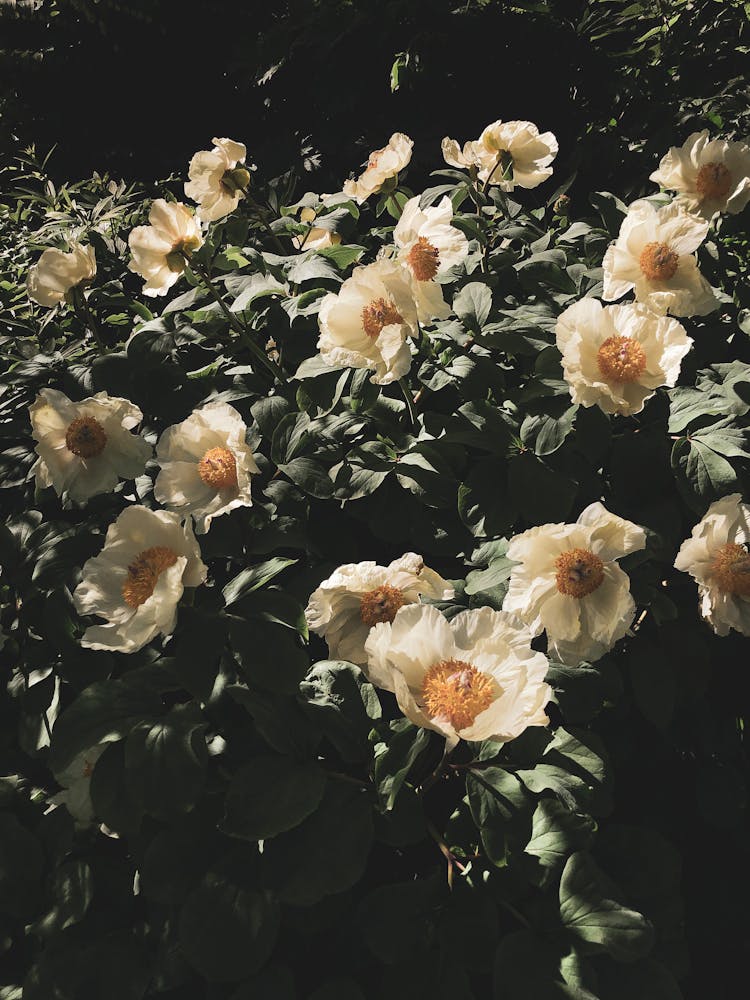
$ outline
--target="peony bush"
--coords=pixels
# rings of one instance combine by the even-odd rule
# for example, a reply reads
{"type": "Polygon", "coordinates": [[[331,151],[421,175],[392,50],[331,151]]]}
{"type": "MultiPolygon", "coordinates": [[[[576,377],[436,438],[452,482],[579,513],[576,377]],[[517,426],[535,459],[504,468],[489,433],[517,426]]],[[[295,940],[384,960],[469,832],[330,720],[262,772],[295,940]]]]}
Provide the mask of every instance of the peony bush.
{"type": "Polygon", "coordinates": [[[293,173],[266,180],[243,143],[224,137],[193,156],[185,177],[144,193],[97,175],[88,186],[18,190],[4,205],[3,431],[0,605],[4,774],[1,787],[0,926],[9,961],[2,998],[182,997],[355,1000],[363,998],[678,998],[690,975],[679,831],[696,813],[730,840],[742,831],[742,708],[720,694],[743,684],[750,620],[748,493],[750,378],[747,259],[734,221],[750,196],[750,146],[699,132],[669,150],[632,204],[600,191],[573,213],[569,178],[556,177],[557,138],[528,121],[494,122],[464,145],[445,137],[430,186],[409,187],[413,140],[398,131],[337,194],[300,193],[293,173]]]}

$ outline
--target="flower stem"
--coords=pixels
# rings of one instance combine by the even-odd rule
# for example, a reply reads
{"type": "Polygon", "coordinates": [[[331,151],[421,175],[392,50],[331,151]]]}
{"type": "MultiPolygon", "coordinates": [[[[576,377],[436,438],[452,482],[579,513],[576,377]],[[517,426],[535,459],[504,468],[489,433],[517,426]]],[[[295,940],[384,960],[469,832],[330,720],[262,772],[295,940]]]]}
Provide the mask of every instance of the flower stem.
{"type": "Polygon", "coordinates": [[[416,412],[413,399],[409,388],[404,378],[398,380],[398,383],[404,398],[409,414],[411,422],[413,428],[416,428],[417,422],[416,412]]]}
{"type": "Polygon", "coordinates": [[[103,342],[97,323],[90,308],[89,307],[82,289],[76,288],[73,295],[73,306],[74,310],[92,335],[99,351],[103,355],[107,353],[107,349],[103,342]]]}
{"type": "Polygon", "coordinates": [[[272,230],[267,220],[266,215],[263,209],[250,195],[246,193],[245,198],[249,206],[250,206],[263,227],[268,233],[271,239],[278,251],[281,255],[286,255],[286,251],[278,236],[272,230]]]}

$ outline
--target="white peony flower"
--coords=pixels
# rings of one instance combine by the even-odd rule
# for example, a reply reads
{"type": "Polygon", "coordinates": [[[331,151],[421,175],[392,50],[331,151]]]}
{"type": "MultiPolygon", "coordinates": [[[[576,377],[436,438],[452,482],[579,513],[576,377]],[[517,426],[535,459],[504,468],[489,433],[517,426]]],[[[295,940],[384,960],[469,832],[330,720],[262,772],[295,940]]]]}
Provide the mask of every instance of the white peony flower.
{"type": "Polygon", "coordinates": [[[394,133],[386,146],[371,153],[365,171],[355,180],[344,181],[343,190],[344,194],[355,199],[359,205],[373,194],[379,192],[388,180],[397,176],[410,162],[412,154],[413,140],[403,133],[394,133]]]}
{"type": "Polygon", "coordinates": [[[422,558],[414,553],[408,553],[384,567],[369,561],[341,566],[311,594],[305,613],[309,628],[326,639],[331,657],[363,665],[368,660],[364,648],[369,631],[377,623],[392,621],[400,608],[406,605],[419,603],[420,595],[439,600],[450,600],[454,595],[454,589],[434,571],[425,566],[422,558]]]}
{"type": "MultiPolygon", "coordinates": [[[[341,244],[341,235],[323,227],[311,225],[307,233],[292,237],[293,244],[299,250],[315,250],[330,246],[341,244]]],[[[304,207],[300,213],[300,221],[307,223],[313,223],[317,216],[317,212],[312,207],[304,207]]]]}
{"type": "Polygon", "coordinates": [[[718,303],[708,283],[700,273],[694,252],[707,236],[708,222],[688,213],[677,201],[656,210],[648,201],[638,200],[630,205],[616,241],[607,249],[603,262],[604,276],[602,297],[609,301],[618,299],[632,289],[636,299],[657,313],[671,313],[677,316],[705,315],[717,307],[718,303]]]}
{"type": "Polygon", "coordinates": [[[418,196],[406,202],[400,219],[394,231],[394,242],[398,250],[398,258],[408,270],[411,277],[420,322],[428,322],[434,318],[445,319],[450,313],[450,307],[444,300],[440,286],[435,279],[443,275],[452,267],[461,263],[468,256],[468,240],[463,232],[451,225],[453,217],[453,209],[451,201],[446,195],[437,206],[420,209],[418,196]]]}
{"type": "Polygon", "coordinates": [[[550,654],[565,663],[576,664],[583,659],[593,661],[601,657],[626,633],[632,622],[635,605],[630,592],[630,580],[615,560],[645,547],[646,537],[642,528],[607,511],[601,503],[595,502],[584,510],[575,524],[549,524],[532,528],[512,538],[506,556],[519,564],[513,568],[503,610],[516,615],[530,626],[535,635],[546,629],[550,654]]]}
{"type": "Polygon", "coordinates": [[[411,285],[402,267],[393,261],[382,259],[368,265],[355,268],[350,278],[344,281],[338,293],[330,293],[322,299],[319,314],[320,337],[317,345],[323,360],[332,366],[372,369],[375,373],[370,380],[378,384],[387,384],[404,376],[411,366],[411,352],[406,338],[417,332],[417,313],[411,285]]]}
{"type": "Polygon", "coordinates": [[[442,142],[442,150],[445,161],[452,166],[476,170],[478,179],[483,183],[500,187],[503,191],[513,191],[515,187],[533,189],[553,174],[551,164],[558,152],[558,143],[553,133],[548,132],[541,134],[533,123],[525,121],[502,122],[498,120],[485,128],[478,140],[466,142],[462,150],[456,140],[445,137],[442,142]]]}
{"type": "Polygon", "coordinates": [[[677,192],[678,197],[688,210],[710,219],[720,212],[739,213],[750,199],[750,146],[744,143],[709,138],[708,129],[690,135],[681,147],[672,147],[662,159],[657,170],[649,176],[664,189],[677,192]]]}
{"type": "Polygon", "coordinates": [[[639,412],[658,387],[675,385],[679,376],[681,362],[692,346],[692,341],[678,320],[656,314],[637,302],[603,307],[598,300],[585,298],[568,307],[558,318],[556,329],[557,346],[562,355],[562,364],[573,402],[587,407],[598,405],[604,412],[631,415],[639,412]]]}
{"type": "Polygon", "coordinates": [[[85,647],[132,653],[140,649],[159,634],[171,634],[176,623],[178,603],[185,587],[195,587],[206,581],[207,569],[200,557],[200,550],[188,520],[183,525],[176,514],[135,505],[125,509],[108,529],[104,546],[100,554],[84,563],[81,581],[73,595],[76,608],[80,615],[98,615],[106,620],[106,624],[98,624],[88,627],[80,643],[85,647]]]}
{"type": "Polygon", "coordinates": [[[133,258],[128,268],[146,279],[143,289],[145,295],[152,297],[166,294],[186,268],[185,254],[197,249],[204,243],[199,220],[187,206],[179,202],[169,203],[162,199],[157,199],[152,204],[149,215],[150,226],[135,227],[129,235],[129,244],[133,258]]]}
{"type": "Polygon", "coordinates": [[[97,269],[94,248],[76,243],[71,244],[70,252],[66,252],[53,248],[44,250],[38,262],[31,267],[27,279],[27,291],[31,299],[44,306],[53,307],[63,301],[72,288],[89,284],[96,274],[97,269]]]}
{"type": "Polygon", "coordinates": [[[368,657],[367,676],[373,684],[393,692],[404,715],[418,725],[444,734],[449,750],[461,739],[506,741],[516,738],[529,726],[549,724],[544,710],[552,695],[551,688],[544,681],[549,664],[545,655],[531,649],[532,632],[513,616],[487,608],[462,612],[449,621],[434,606],[416,605],[399,609],[392,623],[376,624],[365,643],[368,657]]]}
{"type": "Polygon", "coordinates": [[[43,388],[29,409],[33,438],[38,442],[35,449],[39,457],[33,467],[38,488],[53,486],[59,496],[66,491],[73,502],[82,503],[95,495],[113,490],[119,479],[132,479],[142,474],[153,449],[141,436],[130,433],[143,418],[142,411],[128,400],[109,396],[104,391],[76,403],[58,390],[43,388]]]}
{"type": "Polygon", "coordinates": [[[698,583],[701,613],[718,635],[726,636],[732,628],[743,635],[750,635],[750,556],[747,551],[750,540],[750,506],[742,503],[740,494],[732,494],[712,503],[702,520],[694,527],[690,538],[683,542],[674,565],[678,570],[689,573],[698,583]]]}
{"type": "Polygon", "coordinates": [[[185,195],[199,204],[198,215],[203,221],[210,222],[224,218],[235,210],[250,182],[250,172],[243,166],[246,156],[246,145],[226,138],[213,138],[214,149],[198,151],[191,159],[188,172],[190,180],[184,184],[185,195]]]}
{"type": "Polygon", "coordinates": [[[247,427],[237,410],[224,402],[211,402],[196,410],[185,420],[168,428],[161,436],[157,445],[157,459],[161,467],[155,483],[154,492],[156,500],[168,509],[184,516],[193,515],[197,534],[207,533],[213,518],[227,513],[238,506],[251,506],[250,475],[259,471],[246,440],[247,427]]]}
{"type": "Polygon", "coordinates": [[[92,747],[77,755],[66,768],[54,775],[57,781],[64,789],[50,798],[51,803],[64,805],[75,821],[78,828],[90,825],[94,818],[94,811],[90,793],[91,780],[95,764],[106,748],[107,742],[92,747]]]}

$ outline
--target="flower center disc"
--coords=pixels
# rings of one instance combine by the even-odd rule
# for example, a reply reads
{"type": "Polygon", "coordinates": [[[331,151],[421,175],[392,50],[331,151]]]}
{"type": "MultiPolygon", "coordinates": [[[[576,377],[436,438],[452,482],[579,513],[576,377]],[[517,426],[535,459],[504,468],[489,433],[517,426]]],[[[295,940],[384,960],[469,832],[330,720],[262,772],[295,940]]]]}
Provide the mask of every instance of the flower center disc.
{"type": "Polygon", "coordinates": [[[101,424],[92,416],[83,416],[75,419],[69,426],[66,432],[65,441],[66,447],[72,454],[85,459],[96,457],[104,450],[107,440],[107,436],[101,424]]]}
{"type": "Polygon", "coordinates": [[[122,593],[126,604],[132,608],[138,608],[152,595],[161,572],[175,564],[177,560],[177,555],[171,548],[163,546],[156,546],[141,552],[128,567],[127,576],[122,588],[122,593]]]}
{"type": "Polygon", "coordinates": [[[438,271],[440,262],[439,251],[424,237],[419,237],[407,255],[407,261],[417,281],[428,281],[433,279],[438,271]]]}
{"type": "Polygon", "coordinates": [[[666,244],[657,242],[652,242],[645,245],[640,255],[639,262],[640,269],[648,280],[668,280],[672,278],[678,269],[679,255],[666,244]]]}
{"type": "Polygon", "coordinates": [[[422,697],[425,709],[431,718],[446,720],[456,731],[468,728],[480,713],[489,707],[495,695],[495,686],[492,678],[467,662],[451,659],[431,665],[425,676],[422,687],[422,697]]]}
{"type": "Polygon", "coordinates": [[[711,572],[719,588],[724,592],[745,597],[750,597],[750,555],[741,544],[729,543],[720,548],[712,561],[711,572]]]}
{"type": "Polygon", "coordinates": [[[607,382],[628,383],[636,381],[646,368],[647,358],[640,343],[632,338],[620,336],[613,336],[606,339],[599,349],[597,356],[597,363],[602,376],[607,382]]]}
{"type": "Polygon", "coordinates": [[[730,172],[724,164],[717,162],[711,162],[701,166],[696,179],[696,188],[702,199],[719,199],[725,197],[732,188],[732,177],[730,172]]]}
{"type": "Polygon", "coordinates": [[[403,319],[391,301],[380,297],[363,308],[362,313],[362,322],[365,334],[374,340],[378,337],[385,326],[402,323],[403,319]]]}
{"type": "Polygon", "coordinates": [[[364,624],[371,627],[379,623],[393,621],[399,609],[408,603],[401,589],[387,585],[383,585],[366,593],[361,597],[360,606],[360,617],[364,624]]]}
{"type": "Polygon", "coordinates": [[[229,449],[222,447],[215,447],[206,452],[198,465],[198,473],[201,479],[205,484],[218,491],[235,488],[238,484],[235,457],[229,449]]]}
{"type": "Polygon", "coordinates": [[[577,548],[561,554],[555,561],[557,590],[562,594],[580,598],[587,596],[597,589],[603,581],[604,576],[602,560],[589,550],[577,548]]]}

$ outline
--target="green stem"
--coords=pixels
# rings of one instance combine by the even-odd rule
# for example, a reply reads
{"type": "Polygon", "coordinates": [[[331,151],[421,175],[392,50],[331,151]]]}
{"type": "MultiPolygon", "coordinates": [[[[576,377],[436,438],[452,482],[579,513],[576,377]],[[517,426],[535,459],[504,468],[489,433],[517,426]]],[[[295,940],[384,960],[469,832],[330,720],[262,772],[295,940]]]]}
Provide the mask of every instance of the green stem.
{"type": "Polygon", "coordinates": [[[417,422],[416,412],[413,399],[410,390],[404,378],[398,380],[399,386],[404,397],[409,414],[411,422],[413,428],[416,428],[417,422]]]}
{"type": "Polygon", "coordinates": [[[272,241],[281,255],[286,255],[286,251],[278,236],[274,233],[269,224],[263,209],[250,195],[246,193],[245,198],[247,202],[252,209],[263,227],[268,233],[272,241]]]}
{"type": "Polygon", "coordinates": [[[89,307],[82,289],[78,287],[73,290],[73,295],[72,302],[74,310],[91,333],[99,351],[103,355],[107,353],[107,349],[102,340],[97,323],[90,308],[89,307]]]}

